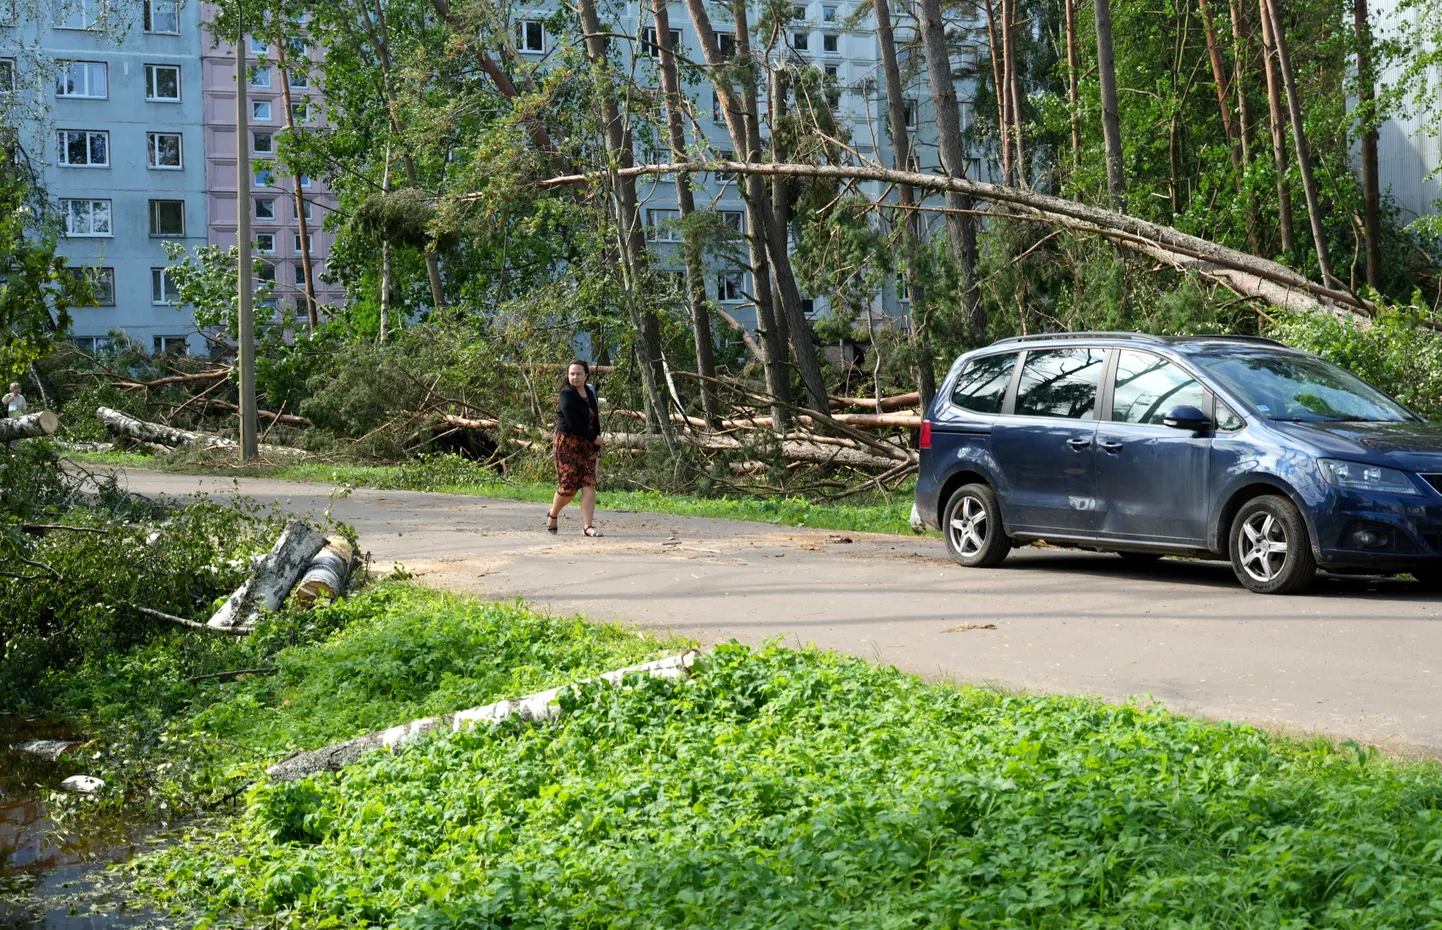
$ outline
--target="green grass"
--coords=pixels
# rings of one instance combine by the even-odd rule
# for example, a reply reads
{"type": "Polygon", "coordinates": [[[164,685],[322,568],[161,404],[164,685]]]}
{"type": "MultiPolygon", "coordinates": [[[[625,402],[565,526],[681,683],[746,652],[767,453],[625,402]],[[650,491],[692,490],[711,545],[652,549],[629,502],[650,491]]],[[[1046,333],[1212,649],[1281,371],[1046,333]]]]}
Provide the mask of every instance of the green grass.
{"type": "MultiPolygon", "coordinates": [[[[910,534],[911,485],[904,485],[891,495],[891,502],[818,504],[796,498],[766,498],[704,497],[635,490],[599,491],[597,504],[603,509],[715,518],[856,532],[910,534]]],[[[548,504],[556,488],[552,483],[514,483],[502,480],[470,463],[447,456],[405,465],[304,464],[227,467],[221,473],[231,477],[248,476],[383,489],[406,489],[548,504]]],[[[160,469],[190,474],[214,474],[218,470],[189,461],[120,453],[68,453],[67,457],[82,462],[119,467],[160,469]]]]}
{"type": "Polygon", "coordinates": [[[397,757],[376,753],[340,773],[253,791],[242,818],[217,842],[174,848],[142,864],[145,886],[164,900],[286,927],[569,928],[1257,927],[1422,927],[1442,919],[1442,774],[1435,765],[1393,764],[1355,747],[1293,742],[1252,729],[1183,718],[1156,707],[1109,707],[1084,698],[1022,696],[937,684],[836,654],[729,646],[714,651],[689,683],[637,678],[627,690],[596,685],[568,692],[560,721],[535,726],[519,721],[431,739],[397,757]]]}

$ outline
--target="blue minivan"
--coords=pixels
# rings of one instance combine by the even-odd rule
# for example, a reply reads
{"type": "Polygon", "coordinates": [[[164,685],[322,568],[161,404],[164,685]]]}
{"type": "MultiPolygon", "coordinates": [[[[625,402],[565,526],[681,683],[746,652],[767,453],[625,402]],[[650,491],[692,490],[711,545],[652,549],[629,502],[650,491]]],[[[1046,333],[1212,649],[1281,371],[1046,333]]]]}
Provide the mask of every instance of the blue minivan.
{"type": "Polygon", "coordinates": [[[1430,589],[1442,588],[1442,424],[1428,423],[1387,395],[1327,360],[1267,339],[1242,337],[1161,337],[1128,333],[1068,333],[1013,337],[961,356],[949,371],[923,421],[914,523],[940,529],[952,558],[964,566],[996,566],[1013,547],[1039,539],[1142,561],[1172,555],[1229,560],[1241,584],[1260,594],[1301,591],[1318,571],[1371,574],[1409,573],[1430,589]]]}

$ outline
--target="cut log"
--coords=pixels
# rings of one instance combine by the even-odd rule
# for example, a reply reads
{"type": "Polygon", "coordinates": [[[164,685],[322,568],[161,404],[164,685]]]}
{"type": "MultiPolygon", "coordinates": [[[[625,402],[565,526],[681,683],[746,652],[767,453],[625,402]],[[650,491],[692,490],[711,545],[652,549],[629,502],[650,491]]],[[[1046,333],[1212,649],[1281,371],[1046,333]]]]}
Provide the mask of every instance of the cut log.
{"type": "MultiPolygon", "coordinates": [[[[839,423],[858,429],[919,429],[922,418],[919,414],[856,414],[839,413],[831,415],[831,419],[839,423]]],[[[768,415],[752,419],[731,421],[725,421],[724,425],[730,428],[770,427],[774,421],[768,415]]],[[[813,425],[815,419],[807,415],[797,415],[792,418],[793,423],[803,425],[813,425]]]]}
{"type": "MultiPolygon", "coordinates": [[[[158,444],[167,447],[185,447],[231,449],[239,448],[234,440],[210,434],[191,431],[156,423],[140,420],[107,407],[99,407],[97,411],[97,417],[110,433],[147,443],[158,444]]],[[[261,445],[261,453],[298,456],[309,455],[305,450],[285,446],[261,445]]]]}
{"type": "Polygon", "coordinates": [[[0,419],[0,441],[7,441],[46,436],[55,433],[59,426],[58,417],[52,411],[43,410],[19,417],[0,419]]]}
{"type": "Polygon", "coordinates": [[[230,630],[251,630],[264,611],[274,611],[280,608],[301,574],[326,542],[321,533],[303,522],[296,521],[289,526],[268,553],[257,562],[248,578],[210,619],[206,625],[213,629],[230,630]]]}
{"type": "Polygon", "coordinates": [[[917,407],[920,403],[920,396],[918,392],[881,398],[878,411],[878,402],[873,398],[834,396],[830,398],[833,407],[839,406],[843,408],[849,406],[861,407],[882,412],[887,412],[917,407]]]}
{"type": "Polygon", "coordinates": [[[295,587],[293,601],[295,605],[304,608],[312,607],[318,598],[323,597],[333,600],[344,593],[354,557],[354,550],[349,541],[342,537],[331,537],[326,540],[324,547],[313,557],[300,581],[295,587]]]}
{"type": "Polygon", "coordinates": [[[441,417],[440,425],[444,425],[466,429],[483,430],[495,429],[500,425],[498,420],[484,419],[472,419],[450,414],[446,414],[441,417]]]}
{"type": "Polygon", "coordinates": [[[267,773],[274,782],[289,782],[318,773],[336,771],[355,762],[372,750],[383,749],[395,754],[427,734],[439,731],[457,731],[481,723],[494,723],[516,715],[527,721],[555,719],[560,713],[556,701],[561,691],[576,684],[603,682],[618,686],[629,674],[644,674],[666,678],[686,678],[700,653],[696,650],[688,650],[682,654],[609,672],[592,679],[536,693],[528,696],[434,717],[425,718],[315,750],[293,753],[269,768],[267,773]]]}

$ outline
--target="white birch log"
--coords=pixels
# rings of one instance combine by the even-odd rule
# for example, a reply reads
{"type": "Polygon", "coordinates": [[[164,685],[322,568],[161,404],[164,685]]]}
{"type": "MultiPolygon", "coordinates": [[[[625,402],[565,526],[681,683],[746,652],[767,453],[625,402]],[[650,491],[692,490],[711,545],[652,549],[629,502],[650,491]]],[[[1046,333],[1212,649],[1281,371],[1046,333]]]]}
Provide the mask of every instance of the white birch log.
{"type": "Polygon", "coordinates": [[[304,523],[297,521],[289,526],[268,553],[257,562],[248,578],[227,600],[207,623],[210,628],[224,630],[250,630],[264,611],[273,611],[280,608],[297,580],[326,541],[321,533],[304,523]]]}
{"type": "MultiPolygon", "coordinates": [[[[826,444],[816,441],[787,439],[781,443],[782,456],[788,460],[816,464],[888,469],[894,467],[898,461],[914,462],[919,459],[915,452],[898,448],[896,458],[889,458],[856,448],[826,444]]],[[[677,437],[685,444],[709,450],[736,450],[742,448],[742,442],[734,436],[683,434],[677,437]]],[[[636,433],[606,433],[601,437],[607,446],[615,448],[642,448],[660,443],[662,438],[654,434],[636,433]]]]}
{"type": "MultiPolygon", "coordinates": [[[[233,440],[206,433],[196,432],[137,419],[112,408],[100,407],[97,411],[97,417],[110,433],[143,442],[158,444],[169,447],[190,447],[236,449],[239,445],[233,440]]],[[[308,454],[303,450],[285,446],[261,445],[259,451],[268,454],[303,456],[308,454]]]]}
{"type": "Polygon", "coordinates": [[[342,537],[331,537],[326,540],[324,547],[313,557],[301,579],[295,587],[293,600],[296,605],[305,608],[312,607],[319,596],[334,599],[344,592],[355,552],[349,541],[342,537]]]}
{"type": "Polygon", "coordinates": [[[18,417],[0,419],[0,441],[8,441],[52,435],[58,429],[59,421],[55,413],[48,410],[44,410],[18,417]]]}
{"type": "Polygon", "coordinates": [[[62,755],[80,746],[84,745],[83,741],[67,740],[45,740],[31,740],[13,744],[11,748],[16,751],[38,756],[52,762],[58,761],[62,755]]]}
{"type": "Polygon", "coordinates": [[[666,678],[686,678],[700,654],[697,650],[688,650],[682,654],[609,672],[595,678],[540,692],[524,697],[434,717],[425,718],[315,750],[292,753],[269,768],[268,775],[275,782],[288,782],[322,772],[336,771],[357,761],[366,753],[379,749],[397,753],[427,734],[438,731],[454,732],[481,723],[493,723],[515,716],[530,721],[555,719],[560,713],[556,701],[561,691],[577,684],[600,682],[619,685],[627,675],[639,673],[666,678]]]}

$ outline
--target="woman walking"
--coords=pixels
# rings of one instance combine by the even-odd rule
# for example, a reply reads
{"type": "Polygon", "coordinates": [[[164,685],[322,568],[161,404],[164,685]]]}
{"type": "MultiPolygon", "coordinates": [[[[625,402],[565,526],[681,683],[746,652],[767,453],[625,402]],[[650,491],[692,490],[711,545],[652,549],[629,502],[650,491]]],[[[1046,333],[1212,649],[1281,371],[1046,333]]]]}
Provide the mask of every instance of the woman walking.
{"type": "Polygon", "coordinates": [[[597,392],[588,383],[590,371],[588,363],[576,358],[568,366],[566,377],[559,392],[557,422],[553,443],[558,485],[548,516],[547,530],[552,534],[558,533],[558,517],[561,511],[580,491],[584,535],[595,538],[603,535],[593,526],[596,495],[597,465],[601,445],[597,392]]]}

